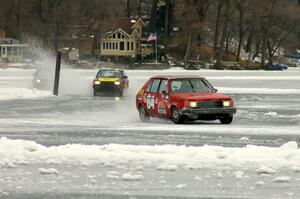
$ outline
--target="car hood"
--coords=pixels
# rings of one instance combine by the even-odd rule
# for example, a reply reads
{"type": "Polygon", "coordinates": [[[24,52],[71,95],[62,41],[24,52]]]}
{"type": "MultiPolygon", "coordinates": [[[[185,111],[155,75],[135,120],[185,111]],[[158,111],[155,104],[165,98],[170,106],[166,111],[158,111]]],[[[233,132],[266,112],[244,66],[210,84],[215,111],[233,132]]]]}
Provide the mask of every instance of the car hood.
{"type": "Polygon", "coordinates": [[[182,93],[178,94],[172,94],[172,98],[175,100],[184,100],[197,101],[201,101],[218,100],[227,100],[231,99],[230,97],[217,93],[182,93]]]}
{"type": "Polygon", "coordinates": [[[114,82],[120,79],[119,77],[100,77],[96,79],[99,81],[104,82],[114,82]]]}

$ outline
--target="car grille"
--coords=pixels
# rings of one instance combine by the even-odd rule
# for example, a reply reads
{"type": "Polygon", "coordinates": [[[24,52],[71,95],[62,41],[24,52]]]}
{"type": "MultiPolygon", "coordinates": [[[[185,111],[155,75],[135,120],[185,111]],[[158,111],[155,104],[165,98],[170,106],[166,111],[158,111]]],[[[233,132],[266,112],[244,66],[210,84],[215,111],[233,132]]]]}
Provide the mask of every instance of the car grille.
{"type": "Polygon", "coordinates": [[[104,88],[110,88],[115,87],[115,86],[114,82],[101,82],[101,87],[104,88]]]}
{"type": "Polygon", "coordinates": [[[197,107],[202,108],[219,108],[223,107],[223,102],[221,101],[200,101],[197,103],[197,107]]]}

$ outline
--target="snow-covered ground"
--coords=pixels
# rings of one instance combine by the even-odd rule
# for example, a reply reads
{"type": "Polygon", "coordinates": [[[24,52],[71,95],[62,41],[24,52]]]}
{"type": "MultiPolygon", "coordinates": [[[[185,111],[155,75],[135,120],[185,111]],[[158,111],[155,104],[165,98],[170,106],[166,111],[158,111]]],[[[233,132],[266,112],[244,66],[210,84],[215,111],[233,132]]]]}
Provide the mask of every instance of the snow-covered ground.
{"type": "Polygon", "coordinates": [[[26,165],[39,164],[69,165],[77,166],[83,165],[87,166],[94,165],[108,165],[115,168],[155,169],[168,171],[187,170],[214,169],[235,168],[252,169],[260,173],[271,173],[266,170],[260,171],[261,167],[265,167],[272,168],[272,173],[276,173],[276,170],[284,169],[296,172],[300,172],[300,151],[296,142],[289,142],[279,147],[270,147],[250,145],[241,148],[213,146],[207,145],[196,147],[191,146],[161,145],[148,146],[142,145],[126,145],[118,144],[96,145],[70,144],[66,145],[46,147],[33,141],[16,140],[8,139],[3,136],[0,140],[0,168],[8,168],[26,165]]]}
{"type": "Polygon", "coordinates": [[[300,152],[298,148],[300,141],[300,68],[292,68],[286,71],[220,71],[210,70],[188,71],[175,69],[159,71],[133,70],[126,71],[129,77],[130,85],[123,98],[107,97],[93,98],[91,84],[97,70],[62,69],[59,97],[52,96],[51,91],[41,91],[32,88],[32,76],[35,69],[0,69],[0,197],[21,197],[27,194],[29,198],[41,194],[51,197],[69,198],[73,194],[86,194],[99,199],[99,194],[110,197],[120,195],[140,197],[154,196],[203,197],[238,197],[287,198],[300,198],[300,172],[300,152]],[[159,74],[184,75],[197,74],[205,77],[222,93],[226,93],[234,98],[238,110],[232,125],[222,125],[217,122],[193,122],[183,125],[174,125],[171,121],[163,119],[153,119],[148,123],[140,123],[135,106],[135,94],[150,76],[159,74]]]}

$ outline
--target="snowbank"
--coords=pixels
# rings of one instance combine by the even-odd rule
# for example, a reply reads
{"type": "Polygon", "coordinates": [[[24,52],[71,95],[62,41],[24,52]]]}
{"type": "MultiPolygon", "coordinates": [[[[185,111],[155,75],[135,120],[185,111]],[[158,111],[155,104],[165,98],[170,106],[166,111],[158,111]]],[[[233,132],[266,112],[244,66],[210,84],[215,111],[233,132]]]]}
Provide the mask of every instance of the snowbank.
{"type": "Polygon", "coordinates": [[[300,94],[300,89],[282,89],[264,88],[241,88],[223,87],[217,87],[218,91],[221,93],[239,93],[248,94],[246,93],[253,94],[300,94]]]}
{"type": "MultiPolygon", "coordinates": [[[[132,168],[148,168],[161,170],[164,169],[173,173],[176,169],[180,170],[210,168],[220,169],[229,168],[240,168],[251,169],[259,171],[267,167],[274,172],[279,169],[283,169],[293,171],[293,168],[299,168],[300,164],[300,152],[296,142],[290,142],[280,147],[270,147],[249,145],[242,148],[235,148],[205,145],[200,147],[195,147],[168,145],[157,146],[127,145],[114,144],[104,145],[90,145],[72,144],[47,147],[32,141],[18,140],[9,139],[2,137],[0,140],[0,167],[16,167],[21,165],[40,164],[45,163],[51,165],[70,165],[79,166],[100,165],[113,167],[132,168]],[[171,170],[169,168],[177,168],[171,170]]],[[[124,175],[124,179],[138,180],[142,179],[142,176],[134,176],[124,175]]],[[[48,173],[50,170],[42,170],[48,173]]]]}
{"type": "Polygon", "coordinates": [[[21,88],[1,88],[0,91],[0,100],[20,99],[29,99],[36,98],[47,97],[52,96],[52,93],[49,91],[43,91],[31,89],[21,88]]]}

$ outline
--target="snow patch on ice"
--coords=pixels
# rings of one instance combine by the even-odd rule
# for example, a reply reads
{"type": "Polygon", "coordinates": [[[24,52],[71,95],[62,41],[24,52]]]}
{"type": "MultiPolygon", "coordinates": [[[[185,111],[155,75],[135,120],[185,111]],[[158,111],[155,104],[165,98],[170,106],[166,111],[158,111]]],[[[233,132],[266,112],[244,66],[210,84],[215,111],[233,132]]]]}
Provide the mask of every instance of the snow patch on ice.
{"type": "Polygon", "coordinates": [[[289,150],[298,150],[298,146],[297,142],[293,141],[286,143],[281,146],[280,149],[289,150]]]}
{"type": "Polygon", "coordinates": [[[283,89],[265,88],[242,88],[224,87],[217,87],[218,90],[223,93],[241,93],[262,94],[300,94],[300,89],[283,89]]]}
{"type": "Polygon", "coordinates": [[[32,89],[20,88],[1,88],[0,91],[0,100],[4,100],[19,99],[26,99],[41,98],[53,96],[51,92],[49,91],[44,91],[32,89]]]}
{"type": "Polygon", "coordinates": [[[244,178],[244,172],[240,171],[235,171],[234,173],[234,177],[238,179],[240,179],[244,178]]]}
{"type": "Polygon", "coordinates": [[[178,186],[177,184],[175,188],[178,189],[183,189],[187,187],[187,185],[185,184],[178,184],[178,186]]]}
{"type": "Polygon", "coordinates": [[[272,111],[265,113],[266,116],[277,116],[277,112],[270,112],[272,111]]]}
{"type": "Polygon", "coordinates": [[[300,167],[298,166],[292,166],[291,169],[293,172],[298,173],[300,172],[300,167]]]}
{"type": "Polygon", "coordinates": [[[126,173],[122,175],[121,178],[122,180],[127,181],[139,181],[144,179],[143,175],[138,174],[126,173]]]}
{"type": "Polygon", "coordinates": [[[156,168],[159,170],[170,171],[177,171],[178,169],[179,168],[175,165],[160,165],[156,168]]]}
{"type": "MultiPolygon", "coordinates": [[[[285,144],[280,147],[272,147],[249,145],[240,148],[234,147],[208,146],[210,145],[198,146],[187,146],[165,145],[154,146],[111,144],[105,145],[92,145],[72,144],[47,147],[36,143],[32,141],[16,140],[0,138],[0,167],[10,167],[34,164],[55,163],[55,165],[84,165],[81,169],[85,169],[91,165],[99,165],[111,167],[115,169],[122,168],[130,168],[133,170],[155,169],[167,171],[174,171],[188,169],[192,169],[213,168],[217,169],[246,167],[255,169],[258,165],[264,165],[257,169],[255,173],[262,174],[272,174],[276,172],[275,169],[287,169],[291,170],[296,167],[300,167],[300,152],[296,142],[290,142],[285,144]]],[[[111,171],[107,177],[112,178],[121,174],[111,171]]]]}
{"type": "Polygon", "coordinates": [[[291,178],[288,176],[279,176],[281,177],[277,177],[273,179],[273,182],[278,183],[290,183],[291,182],[291,178]]]}
{"type": "Polygon", "coordinates": [[[241,136],[240,141],[247,142],[249,141],[249,138],[247,137],[242,137],[241,136]]]}
{"type": "Polygon", "coordinates": [[[259,168],[256,170],[256,173],[261,175],[262,174],[273,174],[277,172],[275,170],[271,168],[266,166],[263,166],[259,168]]]}
{"type": "Polygon", "coordinates": [[[41,175],[52,175],[50,174],[58,175],[59,174],[58,170],[54,168],[50,168],[46,169],[47,168],[39,168],[38,170],[41,175]]]}
{"type": "Polygon", "coordinates": [[[265,186],[265,182],[261,181],[257,181],[256,183],[256,187],[261,187],[265,186]]]}

